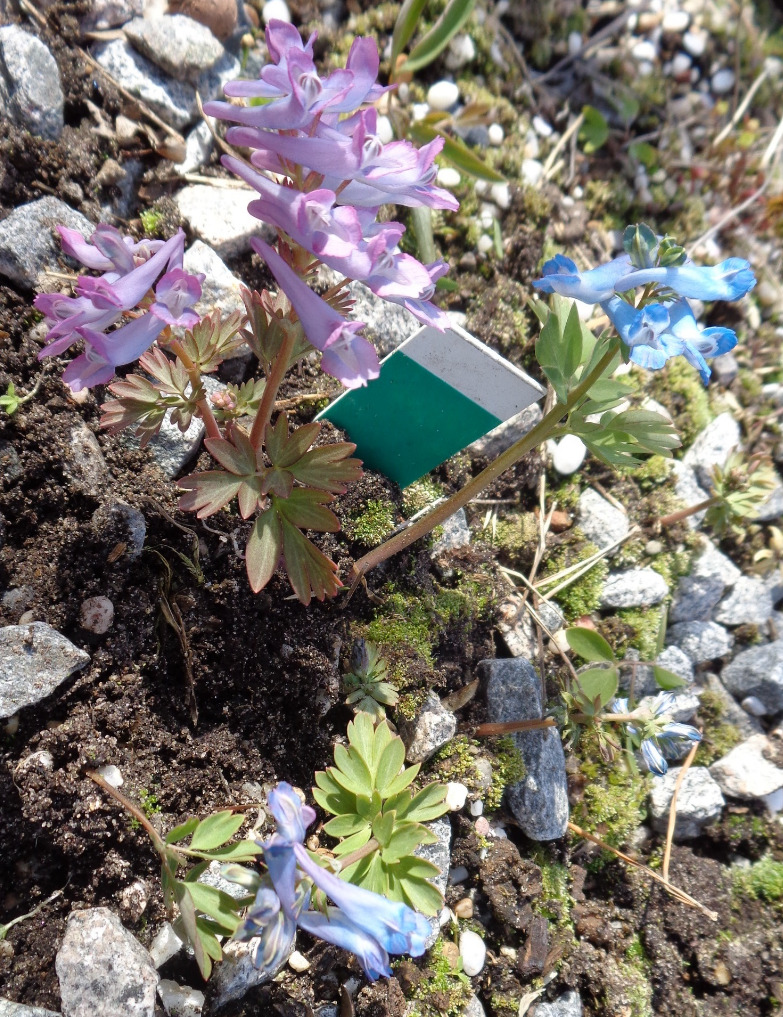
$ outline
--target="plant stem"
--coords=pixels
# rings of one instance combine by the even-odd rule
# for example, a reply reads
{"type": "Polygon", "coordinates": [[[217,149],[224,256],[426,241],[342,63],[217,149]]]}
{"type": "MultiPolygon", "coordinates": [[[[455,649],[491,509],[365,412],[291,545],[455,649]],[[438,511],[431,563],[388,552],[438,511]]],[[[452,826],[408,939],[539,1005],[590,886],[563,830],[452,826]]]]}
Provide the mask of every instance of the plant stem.
{"type": "Polygon", "coordinates": [[[262,443],[266,427],[270,421],[278,391],[286,372],[295,341],[295,336],[292,329],[284,329],[281,346],[268,375],[259,407],[251,429],[250,442],[254,449],[258,449],[262,443]]]}
{"type": "Polygon", "coordinates": [[[556,721],[551,716],[539,719],[492,723],[484,723],[475,728],[472,733],[474,737],[494,737],[519,732],[544,729],[556,726],[556,721]]]}
{"type": "Polygon", "coordinates": [[[661,526],[668,526],[676,523],[698,512],[709,508],[717,504],[721,500],[717,497],[713,496],[698,503],[690,507],[669,514],[661,518],[659,522],[661,526]]]}
{"type": "Polygon", "coordinates": [[[168,848],[166,844],[141,810],[132,802],[111,785],[96,771],[90,770],[85,774],[120,804],[137,820],[147,833],[151,840],[155,849],[162,857],[168,848]]]}
{"type": "Polygon", "coordinates": [[[339,859],[341,868],[344,869],[355,862],[360,860],[370,854],[379,847],[379,843],[375,838],[371,838],[365,845],[339,859]]]}
{"type": "Polygon", "coordinates": [[[562,419],[575,408],[593,385],[602,376],[613,360],[617,352],[617,343],[613,342],[592,372],[574,388],[565,404],[557,403],[531,431],[508,448],[493,462],[457,492],[439,504],[415,523],[369,552],[355,563],[352,570],[351,593],[367,572],[428,533],[455,513],[531,450],[545,441],[562,419]]]}
{"type": "MultiPolygon", "coordinates": [[[[203,390],[199,368],[186,353],[178,339],[172,337],[167,343],[168,347],[178,358],[187,372],[189,379],[194,391],[203,390]]],[[[212,411],[205,391],[203,396],[196,402],[209,438],[221,438],[222,434],[212,411]]]]}

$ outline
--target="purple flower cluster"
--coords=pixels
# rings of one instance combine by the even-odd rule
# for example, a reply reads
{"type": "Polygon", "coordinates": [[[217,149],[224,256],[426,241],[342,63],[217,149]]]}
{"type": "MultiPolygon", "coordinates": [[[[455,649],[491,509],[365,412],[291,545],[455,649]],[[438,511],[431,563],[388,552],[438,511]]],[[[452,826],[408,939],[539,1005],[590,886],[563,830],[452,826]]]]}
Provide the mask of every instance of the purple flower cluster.
{"type": "MultiPolygon", "coordinates": [[[[277,823],[277,832],[261,844],[267,876],[251,879],[257,896],[235,938],[242,940],[259,939],[254,956],[255,965],[272,975],[292,950],[297,927],[355,954],[369,979],[390,975],[389,954],[408,953],[416,957],[423,953],[430,928],[428,921],[405,904],[391,901],[377,894],[343,881],[313,861],[303,843],[306,829],[315,819],[314,809],[304,805],[289,784],[281,782],[269,796],[269,808],[277,823]],[[336,905],[317,910],[309,908],[312,886],[321,890],[336,905]]],[[[249,886],[248,870],[236,866],[224,866],[225,876],[249,886]]]]}
{"type": "Polygon", "coordinates": [[[185,237],[181,230],[168,241],[134,241],[110,225],[100,224],[87,242],[77,230],[58,225],[64,251],[87,267],[104,273],[99,277],[79,276],[76,286],[76,297],[53,294],[39,294],[33,303],[50,325],[46,346],[39,355],[40,359],[62,353],[81,340],[85,350],[69,364],[63,374],[63,380],[75,391],[106,383],[114,376],[116,367],[134,362],[144,353],[167,326],[193,327],[200,319],[191,306],[200,298],[203,275],[190,275],[182,269],[185,237]],[[111,332],[106,331],[121,321],[125,315],[131,315],[130,320],[111,332]],[[138,305],[148,304],[142,311],[138,305]]]}
{"type": "MultiPolygon", "coordinates": [[[[247,210],[345,278],[362,281],[379,297],[403,305],[423,322],[444,331],[448,318],[431,301],[437,281],[448,269],[442,260],[426,266],[397,248],[405,227],[398,222],[377,222],[377,212],[383,202],[455,210],[459,205],[450,193],[434,185],[437,169],[433,161],[444,143],[439,138],[418,150],[406,140],[383,144],[377,135],[377,110],[362,107],[377,100],[385,90],[376,81],[380,61],[374,40],[360,37],[353,44],[345,68],[320,77],[312,58],[314,34],[305,45],[295,27],[273,19],[265,31],[272,63],[263,68],[258,80],[229,82],[224,89],[227,96],[264,100],[261,105],[245,107],[217,101],[205,104],[205,113],[238,124],[227,131],[228,143],[252,149],[251,165],[227,155],[222,163],[258,191],[261,197],[251,202],[247,210]],[[276,183],[269,173],[283,179],[276,183]]],[[[256,237],[251,242],[291,301],[310,342],[324,354],[321,367],[351,389],[378,375],[377,355],[368,341],[357,334],[365,323],[347,321],[312,292],[294,268],[256,237]]]]}

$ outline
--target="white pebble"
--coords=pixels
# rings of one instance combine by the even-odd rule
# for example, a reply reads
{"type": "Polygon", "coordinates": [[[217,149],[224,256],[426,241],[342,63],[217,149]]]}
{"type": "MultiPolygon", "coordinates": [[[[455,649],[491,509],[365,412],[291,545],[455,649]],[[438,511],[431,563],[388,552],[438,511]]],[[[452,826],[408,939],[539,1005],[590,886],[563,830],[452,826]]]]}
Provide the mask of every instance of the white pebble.
{"type": "Polygon", "coordinates": [[[439,925],[442,928],[451,923],[455,917],[453,913],[449,908],[444,906],[441,910],[438,917],[439,925]]]}
{"type": "Polygon", "coordinates": [[[581,50],[583,43],[581,33],[572,30],[568,37],[568,52],[569,56],[575,56],[581,50]]]}
{"type": "Polygon", "coordinates": [[[454,82],[444,79],[433,84],[429,89],[427,93],[427,104],[431,110],[444,111],[449,110],[458,101],[459,95],[458,85],[454,82]]]}
{"type": "Polygon", "coordinates": [[[720,95],[730,92],[734,86],[735,78],[734,71],[729,68],[724,68],[714,73],[710,83],[713,93],[720,95]]]}
{"type": "Polygon", "coordinates": [[[484,195],[488,192],[489,188],[489,184],[486,180],[479,179],[475,181],[474,187],[474,191],[476,195],[480,197],[484,195]]]}
{"type": "Polygon", "coordinates": [[[416,121],[421,121],[427,116],[430,111],[430,107],[425,103],[415,103],[412,108],[413,120],[416,121]]]}
{"type": "Polygon", "coordinates": [[[523,150],[523,158],[538,159],[541,149],[540,139],[537,133],[532,128],[526,133],[525,142],[523,150]]]}
{"type": "Polygon", "coordinates": [[[476,800],[471,803],[470,808],[470,812],[471,816],[476,817],[481,816],[483,813],[484,805],[482,800],[476,800]]]}
{"type": "Polygon", "coordinates": [[[705,52],[708,40],[708,34],[701,30],[692,30],[685,33],[682,40],[683,46],[690,55],[695,58],[701,57],[705,52]]]}
{"type": "Polygon", "coordinates": [[[541,179],[544,169],[543,164],[537,160],[527,158],[522,160],[521,173],[523,182],[531,186],[535,186],[541,179]]]}
{"type": "Polygon", "coordinates": [[[745,711],[755,717],[761,717],[766,715],[768,711],[761,700],[755,696],[748,696],[742,700],[741,705],[745,711]]]}
{"type": "Polygon", "coordinates": [[[498,822],[490,826],[488,835],[494,838],[502,840],[509,839],[505,828],[502,823],[498,822]]]}
{"type": "Polygon", "coordinates": [[[457,885],[463,882],[467,879],[469,874],[467,868],[464,866],[458,866],[450,870],[449,875],[449,885],[457,885]]]}
{"type": "Polygon", "coordinates": [[[201,1014],[205,1003],[205,997],[204,993],[189,986],[181,986],[176,981],[169,979],[161,979],[158,985],[158,991],[164,1011],[172,1017],[194,1017],[201,1014]]]}
{"type": "Polygon", "coordinates": [[[649,77],[654,73],[655,65],[650,61],[640,61],[637,65],[637,73],[639,77],[649,77]]]}
{"type": "Polygon", "coordinates": [[[671,63],[671,73],[673,77],[680,78],[686,75],[690,75],[691,66],[691,59],[688,54],[679,51],[674,57],[671,63]]]}
{"type": "Polygon", "coordinates": [[[170,923],[166,922],[155,936],[149,948],[150,955],[156,968],[160,967],[179,952],[183,945],[183,941],[178,936],[170,923]]]}
{"type": "Polygon", "coordinates": [[[497,123],[491,123],[488,128],[488,139],[491,146],[498,147],[502,144],[505,136],[503,127],[497,123]]]}
{"type": "Polygon", "coordinates": [[[287,23],[291,23],[292,19],[290,11],[285,0],[266,0],[261,11],[263,22],[267,26],[272,19],[283,21],[287,23]]]}
{"type": "Polygon", "coordinates": [[[468,789],[464,784],[457,782],[449,782],[447,785],[447,791],[445,799],[445,803],[450,811],[459,811],[464,807],[468,793],[468,789]]]}
{"type": "Polygon", "coordinates": [[[494,240],[486,234],[482,234],[479,238],[477,244],[477,249],[480,254],[485,255],[489,253],[494,247],[494,240]]]}
{"type": "Polygon", "coordinates": [[[544,118],[539,115],[535,115],[532,121],[532,127],[539,136],[545,138],[550,137],[553,133],[553,128],[544,118]]]}
{"type": "Polygon", "coordinates": [[[113,788],[118,788],[122,786],[124,782],[121,772],[118,767],[112,764],[107,764],[96,768],[96,772],[113,788]]]}
{"type": "Polygon", "coordinates": [[[482,938],[475,932],[469,929],[465,929],[460,933],[459,942],[459,950],[463,965],[463,971],[469,977],[475,977],[481,972],[484,966],[486,957],[486,947],[482,938]]]}
{"type": "Polygon", "coordinates": [[[631,52],[632,56],[638,61],[643,62],[654,62],[658,56],[658,50],[654,43],[648,40],[641,40],[633,45],[631,52]]]}
{"type": "Polygon", "coordinates": [[[392,124],[388,116],[382,115],[377,118],[376,133],[382,144],[387,144],[394,139],[394,132],[392,124]]]}
{"type": "Polygon", "coordinates": [[[301,973],[309,969],[310,963],[304,955],[297,950],[293,951],[288,960],[289,965],[296,973],[301,973]]]}
{"type": "Polygon", "coordinates": [[[100,635],[105,633],[112,626],[114,618],[114,607],[111,601],[105,597],[93,597],[86,600],[81,604],[80,619],[80,625],[86,630],[100,635]]]}
{"type": "Polygon", "coordinates": [[[682,33],[687,29],[690,22],[690,16],[687,11],[674,9],[664,14],[662,21],[662,28],[664,32],[675,33],[682,33]]]}
{"type": "Polygon", "coordinates": [[[577,435],[566,434],[557,444],[553,452],[553,465],[556,471],[563,476],[571,475],[581,466],[585,458],[587,451],[585,444],[577,435]]]}
{"type": "Polygon", "coordinates": [[[6,720],[3,730],[7,736],[12,737],[18,732],[19,726],[19,718],[17,714],[14,714],[6,720]]]}
{"type": "Polygon", "coordinates": [[[456,71],[469,63],[475,58],[476,52],[475,44],[470,35],[464,34],[459,34],[452,39],[450,43],[446,54],[445,61],[447,68],[452,71],[456,71]]]}
{"type": "Polygon", "coordinates": [[[437,177],[437,182],[441,187],[452,188],[459,186],[461,180],[461,176],[458,170],[454,167],[446,166],[438,170],[437,177]]]}
{"type": "Polygon", "coordinates": [[[501,183],[499,182],[492,185],[490,191],[490,195],[494,203],[501,209],[508,209],[511,203],[511,197],[508,183],[505,182],[501,183]]]}
{"type": "Polygon", "coordinates": [[[488,230],[493,229],[494,223],[497,217],[495,206],[488,202],[482,204],[479,213],[479,220],[483,229],[488,230]]]}

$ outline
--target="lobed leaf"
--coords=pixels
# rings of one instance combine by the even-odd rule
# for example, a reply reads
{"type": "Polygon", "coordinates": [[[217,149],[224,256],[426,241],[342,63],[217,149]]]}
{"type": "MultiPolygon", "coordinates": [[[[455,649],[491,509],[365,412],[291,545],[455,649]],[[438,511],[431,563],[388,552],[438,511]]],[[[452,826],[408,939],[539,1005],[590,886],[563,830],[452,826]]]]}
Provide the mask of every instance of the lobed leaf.
{"type": "Polygon", "coordinates": [[[241,479],[222,470],[216,470],[191,475],[177,481],[177,486],[188,492],[180,497],[178,504],[183,511],[195,511],[198,518],[205,518],[217,512],[231,501],[237,494],[243,483],[241,479]]]}
{"type": "Polygon", "coordinates": [[[189,893],[196,909],[209,916],[228,934],[235,932],[240,922],[238,911],[240,907],[240,902],[224,892],[212,886],[197,882],[189,882],[187,885],[189,893]]]}
{"type": "MultiPolygon", "coordinates": [[[[301,533],[297,527],[284,518],[279,522],[282,530],[283,552],[286,570],[292,587],[301,602],[307,607],[313,595],[321,601],[326,596],[334,596],[343,585],[336,576],[337,566],[301,533]]],[[[334,516],[335,528],[339,530],[339,522],[334,516]]],[[[293,495],[298,491],[303,489],[295,489],[293,495]]],[[[312,494],[317,492],[304,492],[312,494]]]]}

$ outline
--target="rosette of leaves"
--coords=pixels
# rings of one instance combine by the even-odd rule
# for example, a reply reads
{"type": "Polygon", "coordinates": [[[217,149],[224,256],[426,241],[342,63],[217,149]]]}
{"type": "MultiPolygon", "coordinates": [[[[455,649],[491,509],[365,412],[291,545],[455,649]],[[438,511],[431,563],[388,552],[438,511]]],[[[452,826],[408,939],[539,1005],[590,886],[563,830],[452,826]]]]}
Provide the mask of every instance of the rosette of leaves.
{"type": "Polygon", "coordinates": [[[324,827],[325,832],[341,841],[334,849],[335,856],[348,862],[340,873],[341,878],[397,901],[402,901],[425,914],[434,915],[442,908],[443,896],[430,880],[439,874],[437,866],[415,855],[414,850],[421,845],[434,843],[437,839],[423,824],[444,814],[448,810],[445,804],[446,786],[432,782],[417,792],[410,789],[419,771],[419,764],[404,769],[405,748],[402,740],[394,734],[384,720],[375,725],[369,713],[359,713],[348,726],[348,746],[337,745],[334,752],[335,766],[316,773],[313,794],[319,805],[334,817],[324,827]]]}
{"type": "Polygon", "coordinates": [[[241,515],[246,520],[260,509],[249,538],[246,551],[247,572],[252,589],[257,593],[269,580],[282,559],[294,592],[303,604],[308,605],[312,596],[321,599],[339,590],[335,564],[308,539],[302,531],[337,532],[340,528],[339,519],[326,505],[346,489],[346,484],[361,477],[360,460],[350,458],[356,445],[343,442],[311,448],[321,429],[317,422],[304,425],[289,433],[287,415],[281,412],[274,425],[267,425],[263,445],[254,447],[246,433],[238,426],[231,427],[229,437],[205,439],[205,446],[220,468],[186,477],[177,483],[187,492],[179,501],[182,509],[196,512],[200,519],[214,514],[236,497],[241,515]]]}
{"type": "Polygon", "coordinates": [[[351,671],[343,676],[344,685],[349,694],[344,702],[358,713],[363,712],[371,715],[375,721],[385,719],[385,707],[395,705],[399,698],[397,691],[387,679],[388,675],[387,664],[374,644],[359,638],[354,646],[351,655],[351,671]]]}
{"type": "Polygon", "coordinates": [[[730,530],[740,537],[744,534],[740,524],[741,520],[753,520],[776,485],[776,476],[769,460],[759,455],[748,457],[741,452],[733,452],[724,466],[716,465],[712,472],[712,499],[705,516],[705,522],[719,534],[730,530]]]}

